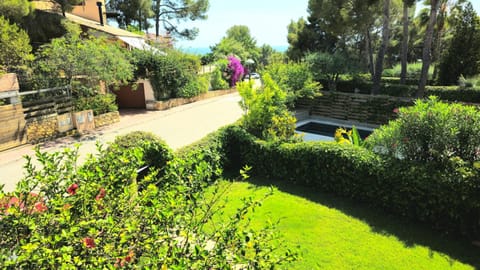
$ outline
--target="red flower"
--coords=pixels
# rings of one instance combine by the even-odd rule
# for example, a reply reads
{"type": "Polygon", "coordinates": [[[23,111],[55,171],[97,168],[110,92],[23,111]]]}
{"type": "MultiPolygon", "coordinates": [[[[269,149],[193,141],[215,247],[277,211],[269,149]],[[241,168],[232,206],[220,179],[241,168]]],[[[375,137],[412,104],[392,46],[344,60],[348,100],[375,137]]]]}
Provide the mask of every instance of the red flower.
{"type": "Polygon", "coordinates": [[[125,262],[130,263],[132,260],[134,256],[135,255],[133,251],[130,251],[128,255],[124,258],[125,262]]]}
{"type": "Polygon", "coordinates": [[[398,108],[394,108],[393,111],[396,115],[397,114],[399,113],[399,109],[398,108]]]}
{"type": "Polygon", "coordinates": [[[104,188],[100,188],[99,194],[96,196],[96,199],[97,201],[105,197],[106,193],[106,192],[104,188]]]}
{"type": "Polygon", "coordinates": [[[84,245],[88,248],[95,248],[95,242],[93,238],[89,237],[85,237],[82,241],[84,245]]]}
{"type": "Polygon", "coordinates": [[[75,183],[71,185],[67,188],[67,192],[71,195],[75,195],[76,193],[77,188],[78,190],[78,184],[75,183]]]}
{"type": "Polygon", "coordinates": [[[35,202],[34,208],[35,206],[35,211],[33,212],[37,212],[40,213],[44,212],[48,210],[47,206],[42,202],[37,202],[36,204],[35,202]]]}

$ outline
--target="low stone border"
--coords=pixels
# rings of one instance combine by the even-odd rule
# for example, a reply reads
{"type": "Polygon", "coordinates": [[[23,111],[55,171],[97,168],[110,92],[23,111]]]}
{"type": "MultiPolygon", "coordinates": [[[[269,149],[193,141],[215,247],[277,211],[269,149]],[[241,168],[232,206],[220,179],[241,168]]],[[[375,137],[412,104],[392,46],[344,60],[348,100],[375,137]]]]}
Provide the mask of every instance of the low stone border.
{"type": "Polygon", "coordinates": [[[111,112],[95,116],[94,115],[95,128],[97,128],[112,124],[120,121],[120,115],[118,111],[113,111],[115,112],[111,112]]]}
{"type": "Polygon", "coordinates": [[[147,110],[166,110],[171,108],[198,101],[210,98],[219,96],[233,93],[237,91],[236,89],[228,89],[224,90],[216,90],[207,92],[191,98],[177,98],[171,99],[164,101],[147,101],[146,106],[147,110]]]}

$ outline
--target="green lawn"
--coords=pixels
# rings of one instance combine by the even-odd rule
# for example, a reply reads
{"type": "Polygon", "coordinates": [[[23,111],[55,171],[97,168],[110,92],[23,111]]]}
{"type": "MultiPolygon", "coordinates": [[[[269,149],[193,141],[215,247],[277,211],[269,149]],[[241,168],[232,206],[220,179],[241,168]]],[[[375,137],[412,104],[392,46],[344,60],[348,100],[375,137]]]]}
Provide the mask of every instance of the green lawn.
{"type": "MultiPolygon", "coordinates": [[[[275,220],[282,219],[278,228],[283,235],[281,240],[289,246],[294,247],[299,245],[300,259],[291,265],[286,265],[284,269],[474,269],[480,267],[480,248],[475,247],[468,242],[451,237],[442,236],[422,225],[409,222],[364,205],[304,188],[291,185],[280,184],[275,187],[274,194],[266,199],[261,207],[256,210],[253,216],[252,226],[256,227],[264,225],[268,219],[275,220]]],[[[236,182],[231,185],[226,194],[229,199],[224,217],[233,212],[240,206],[242,197],[254,196],[260,199],[269,189],[270,183],[256,181],[251,183],[243,182],[236,182]]],[[[230,182],[224,181],[219,184],[227,186],[230,182]]]]}

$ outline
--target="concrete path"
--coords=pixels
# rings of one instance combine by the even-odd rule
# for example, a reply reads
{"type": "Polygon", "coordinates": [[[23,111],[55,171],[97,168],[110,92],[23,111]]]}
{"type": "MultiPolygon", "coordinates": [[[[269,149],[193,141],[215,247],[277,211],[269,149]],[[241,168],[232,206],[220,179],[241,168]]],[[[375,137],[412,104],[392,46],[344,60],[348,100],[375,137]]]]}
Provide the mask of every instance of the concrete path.
{"type": "MultiPolygon", "coordinates": [[[[223,126],[237,121],[242,116],[242,111],[238,104],[240,100],[238,93],[234,93],[197,102],[177,107],[164,111],[152,111],[138,110],[120,111],[121,119],[118,123],[102,128],[78,138],[67,137],[40,144],[41,151],[52,152],[58,151],[66,147],[71,147],[76,143],[80,143],[80,162],[82,162],[89,153],[96,154],[96,141],[103,143],[112,141],[116,136],[139,130],[152,132],[165,140],[170,147],[176,149],[194,142],[223,126]]],[[[4,191],[11,191],[15,188],[15,184],[23,177],[24,155],[34,156],[34,145],[26,145],[0,152],[0,184],[5,184],[4,191]]]]}

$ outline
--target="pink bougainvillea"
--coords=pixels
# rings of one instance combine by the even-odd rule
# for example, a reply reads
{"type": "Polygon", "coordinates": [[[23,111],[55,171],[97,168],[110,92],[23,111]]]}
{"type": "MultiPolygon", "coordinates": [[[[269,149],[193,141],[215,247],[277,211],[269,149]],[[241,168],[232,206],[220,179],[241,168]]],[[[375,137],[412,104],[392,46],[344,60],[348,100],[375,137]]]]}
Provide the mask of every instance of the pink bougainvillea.
{"type": "Polygon", "coordinates": [[[236,84],[242,77],[245,72],[243,67],[239,59],[233,56],[229,56],[228,59],[228,63],[229,61],[227,68],[229,69],[230,73],[230,86],[232,87],[236,85],[236,84]]]}

